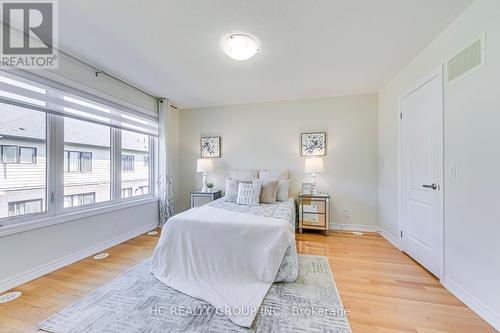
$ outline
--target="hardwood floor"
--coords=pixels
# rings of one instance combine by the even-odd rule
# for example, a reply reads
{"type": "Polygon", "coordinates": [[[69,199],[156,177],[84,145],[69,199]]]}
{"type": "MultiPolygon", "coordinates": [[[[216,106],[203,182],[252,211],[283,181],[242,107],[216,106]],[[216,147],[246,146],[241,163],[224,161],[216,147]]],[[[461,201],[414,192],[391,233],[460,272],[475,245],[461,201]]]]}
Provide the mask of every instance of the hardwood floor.
{"type": "MultiPolygon", "coordinates": [[[[297,248],[300,253],[327,256],[345,307],[350,310],[349,320],[354,333],[367,333],[371,332],[398,333],[408,332],[419,333],[457,332],[471,333],[497,332],[440,285],[436,278],[377,234],[358,236],[347,233],[332,233],[327,237],[320,234],[306,233],[297,235],[297,248]]],[[[0,332],[36,332],[36,324],[79,299],[83,296],[114,278],[129,268],[150,256],[156,244],[158,236],[143,235],[107,250],[112,255],[101,261],[88,258],[28,283],[14,289],[23,292],[23,296],[11,302],[0,305],[0,332]]]]}

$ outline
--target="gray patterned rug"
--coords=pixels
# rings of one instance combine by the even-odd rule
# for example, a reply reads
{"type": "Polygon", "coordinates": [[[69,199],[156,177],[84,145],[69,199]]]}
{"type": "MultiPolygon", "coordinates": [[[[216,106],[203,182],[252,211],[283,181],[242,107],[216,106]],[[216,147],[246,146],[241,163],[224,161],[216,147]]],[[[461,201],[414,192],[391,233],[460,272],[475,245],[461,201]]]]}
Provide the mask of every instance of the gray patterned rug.
{"type": "Polygon", "coordinates": [[[350,333],[351,331],[326,257],[298,255],[299,275],[295,283],[276,283],[272,285],[255,320],[251,329],[244,329],[232,323],[224,314],[225,309],[216,309],[204,302],[190,297],[164,285],[149,273],[150,259],[132,268],[114,280],[91,293],[72,305],[39,324],[40,329],[56,333],[106,332],[111,333],[122,333],[141,332],[145,333],[182,332],[323,332],[350,333]]]}

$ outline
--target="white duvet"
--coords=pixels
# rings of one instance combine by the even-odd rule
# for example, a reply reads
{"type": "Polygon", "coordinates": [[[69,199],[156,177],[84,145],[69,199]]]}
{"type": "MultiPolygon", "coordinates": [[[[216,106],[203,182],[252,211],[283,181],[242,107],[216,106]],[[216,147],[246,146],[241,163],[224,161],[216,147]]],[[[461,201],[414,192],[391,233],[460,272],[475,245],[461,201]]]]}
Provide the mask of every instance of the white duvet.
{"type": "Polygon", "coordinates": [[[161,236],[153,255],[151,271],[161,282],[183,293],[211,304],[218,313],[225,313],[233,323],[245,327],[250,327],[267,292],[274,280],[290,241],[293,239],[293,227],[285,220],[264,217],[229,211],[217,208],[202,206],[179,214],[169,219],[162,231],[161,236]]]}

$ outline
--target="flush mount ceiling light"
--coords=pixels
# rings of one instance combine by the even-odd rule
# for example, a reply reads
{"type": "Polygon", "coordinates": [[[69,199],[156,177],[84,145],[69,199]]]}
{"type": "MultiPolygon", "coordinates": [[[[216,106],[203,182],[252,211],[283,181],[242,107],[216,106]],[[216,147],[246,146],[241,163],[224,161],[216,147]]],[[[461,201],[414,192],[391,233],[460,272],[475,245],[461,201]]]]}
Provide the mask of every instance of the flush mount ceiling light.
{"type": "Polygon", "coordinates": [[[239,33],[227,36],[223,42],[222,49],[227,55],[233,59],[241,61],[250,59],[252,57],[260,51],[258,41],[253,36],[246,34],[239,33]]]}

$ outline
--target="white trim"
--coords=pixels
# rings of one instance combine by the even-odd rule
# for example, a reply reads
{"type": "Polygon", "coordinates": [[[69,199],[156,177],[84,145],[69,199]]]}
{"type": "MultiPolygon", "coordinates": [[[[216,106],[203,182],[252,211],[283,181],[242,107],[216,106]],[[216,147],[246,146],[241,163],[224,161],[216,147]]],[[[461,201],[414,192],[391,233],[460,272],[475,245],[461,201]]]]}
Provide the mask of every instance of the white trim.
{"type": "Polygon", "coordinates": [[[455,296],[460,300],[468,307],[477,314],[494,328],[498,331],[500,331],[500,314],[495,313],[491,308],[484,304],[476,298],[463,288],[446,276],[445,275],[441,282],[444,287],[455,296]]]}
{"type": "Polygon", "coordinates": [[[1,227],[0,228],[0,237],[14,234],[53,225],[72,221],[92,216],[100,215],[118,210],[154,202],[158,201],[158,197],[148,196],[148,197],[135,200],[120,202],[115,202],[106,206],[101,206],[80,211],[70,212],[65,214],[52,216],[45,216],[39,219],[27,221],[1,227]]]}
{"type": "Polygon", "coordinates": [[[378,232],[380,236],[381,236],[390,243],[398,249],[401,250],[400,244],[399,243],[399,239],[396,237],[394,237],[389,233],[382,228],[379,228],[378,232]]]}
{"type": "Polygon", "coordinates": [[[9,290],[61,268],[62,268],[114,246],[147,232],[157,227],[156,223],[146,225],[133,230],[122,235],[106,241],[69,255],[40,266],[4,280],[0,282],[0,293],[9,290]]]}
{"type": "Polygon", "coordinates": [[[330,225],[331,229],[336,230],[347,231],[368,232],[376,232],[380,231],[378,226],[368,225],[348,224],[335,224],[335,223],[330,225]]]}

